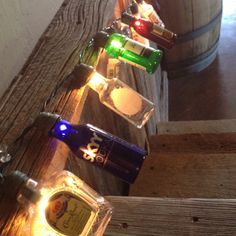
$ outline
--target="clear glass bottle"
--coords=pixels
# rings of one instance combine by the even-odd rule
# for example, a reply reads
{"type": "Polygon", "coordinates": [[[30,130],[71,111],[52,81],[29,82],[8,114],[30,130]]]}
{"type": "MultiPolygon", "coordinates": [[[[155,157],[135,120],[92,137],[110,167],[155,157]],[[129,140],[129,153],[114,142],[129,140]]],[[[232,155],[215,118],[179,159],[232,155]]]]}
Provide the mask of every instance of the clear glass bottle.
{"type": "Polygon", "coordinates": [[[81,81],[81,84],[86,84],[93,90],[98,93],[100,100],[103,104],[118,114],[137,127],[140,128],[146,123],[152,114],[154,110],[154,104],[145,98],[128,86],[128,85],[116,78],[111,79],[107,79],[103,76],[94,70],[90,65],[80,64],[75,67],[72,73],[74,73],[74,77],[81,81]]]}
{"type": "Polygon", "coordinates": [[[108,34],[107,32],[101,31],[96,34],[94,38],[95,45],[104,48],[107,54],[112,57],[126,62],[134,66],[144,70],[151,74],[154,73],[160,63],[162,56],[162,51],[151,47],[146,46],[138,42],[118,33],[112,33],[108,34]]]}
{"type": "Polygon", "coordinates": [[[103,235],[106,227],[111,217],[112,211],[112,205],[92,189],[84,182],[73,174],[67,171],[63,171],[52,175],[51,178],[39,184],[35,181],[29,178],[23,173],[19,171],[16,171],[5,177],[5,187],[8,187],[7,191],[10,195],[16,197],[17,201],[27,208],[29,215],[24,225],[21,230],[21,236],[74,236],[103,235]],[[8,188],[12,185],[12,189],[8,188]]]}

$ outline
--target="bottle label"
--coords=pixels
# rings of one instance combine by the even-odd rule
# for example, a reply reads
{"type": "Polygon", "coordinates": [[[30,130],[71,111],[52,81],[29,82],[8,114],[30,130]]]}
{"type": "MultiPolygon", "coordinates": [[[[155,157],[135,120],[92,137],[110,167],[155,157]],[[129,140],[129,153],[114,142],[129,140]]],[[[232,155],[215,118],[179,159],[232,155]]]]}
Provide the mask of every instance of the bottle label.
{"type": "Polygon", "coordinates": [[[95,132],[93,132],[93,136],[90,138],[89,142],[86,147],[81,147],[80,149],[83,153],[83,159],[94,163],[98,165],[104,165],[108,156],[109,153],[112,148],[113,144],[113,140],[110,140],[106,138],[102,137],[101,137],[95,132]]]}
{"type": "Polygon", "coordinates": [[[155,24],[153,24],[153,28],[151,32],[153,34],[158,36],[162,36],[164,32],[165,29],[155,24]]]}
{"type": "Polygon", "coordinates": [[[92,223],[90,218],[94,216],[92,209],[87,203],[77,196],[69,192],[58,192],[52,196],[49,200],[48,206],[45,210],[46,219],[49,225],[54,229],[64,235],[80,235],[85,228],[88,222],[92,223]]]}
{"type": "Polygon", "coordinates": [[[152,31],[150,32],[154,35],[161,36],[162,39],[169,41],[174,37],[174,33],[168,30],[166,30],[166,29],[155,24],[154,23],[152,31]]]}
{"type": "Polygon", "coordinates": [[[133,40],[134,40],[143,44],[147,46],[151,45],[149,44],[149,40],[145,38],[140,35],[132,28],[131,27],[132,36],[133,40]]]}
{"type": "Polygon", "coordinates": [[[154,11],[155,10],[151,11],[148,15],[149,20],[154,23],[159,23],[160,22],[160,18],[158,16],[154,11]]]}
{"type": "Polygon", "coordinates": [[[108,59],[107,70],[107,77],[108,79],[119,78],[120,70],[120,63],[121,63],[118,59],[110,58],[108,59]]]}
{"type": "Polygon", "coordinates": [[[145,48],[143,45],[133,40],[127,40],[123,47],[127,50],[131,51],[132,52],[139,55],[142,55],[142,53],[145,48]]]}

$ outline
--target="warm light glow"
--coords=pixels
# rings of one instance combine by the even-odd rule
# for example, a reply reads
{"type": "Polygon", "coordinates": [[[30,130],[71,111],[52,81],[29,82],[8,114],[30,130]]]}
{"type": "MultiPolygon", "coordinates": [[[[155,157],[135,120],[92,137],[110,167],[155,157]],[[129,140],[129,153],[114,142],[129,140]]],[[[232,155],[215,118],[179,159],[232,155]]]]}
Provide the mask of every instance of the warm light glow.
{"type": "Polygon", "coordinates": [[[135,25],[138,26],[142,25],[141,24],[140,21],[135,21],[135,25]]]}
{"type": "Polygon", "coordinates": [[[105,81],[103,76],[96,72],[94,72],[90,77],[88,84],[88,86],[89,86],[94,90],[98,92],[99,92],[99,89],[104,86],[105,81]]]}
{"type": "Polygon", "coordinates": [[[59,129],[62,131],[68,130],[67,129],[66,125],[62,124],[63,125],[60,125],[59,129]]]}
{"type": "MultiPolygon", "coordinates": [[[[87,156],[91,159],[94,159],[96,157],[96,153],[94,152],[97,152],[98,148],[92,149],[93,150],[88,150],[84,148],[80,148],[80,150],[86,154],[88,155],[84,155],[84,157],[87,156]]],[[[85,159],[87,159],[86,157],[85,159]]]]}
{"type": "Polygon", "coordinates": [[[134,91],[131,89],[123,87],[124,88],[120,87],[121,88],[115,88],[111,93],[111,97],[113,101],[115,107],[121,112],[125,114],[130,116],[134,115],[140,111],[142,107],[142,100],[138,94],[134,91]]]}
{"type": "Polygon", "coordinates": [[[119,41],[115,40],[114,39],[111,43],[112,46],[117,48],[121,48],[122,47],[122,43],[119,41]]]}

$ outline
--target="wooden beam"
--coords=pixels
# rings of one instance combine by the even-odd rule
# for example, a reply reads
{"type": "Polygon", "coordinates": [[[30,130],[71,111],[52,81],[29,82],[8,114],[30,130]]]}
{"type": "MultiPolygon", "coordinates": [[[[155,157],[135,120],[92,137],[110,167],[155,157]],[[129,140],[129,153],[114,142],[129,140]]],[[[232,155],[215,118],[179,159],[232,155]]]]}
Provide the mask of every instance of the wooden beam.
{"type": "Polygon", "coordinates": [[[142,236],[156,236],[160,235],[171,236],[180,236],[187,235],[196,236],[203,235],[207,236],[214,235],[219,235],[230,236],[236,234],[236,221],[235,217],[236,211],[236,200],[222,199],[180,199],[133,197],[114,197],[108,197],[115,209],[111,220],[105,233],[106,236],[123,236],[127,235],[142,236]]]}
{"type": "Polygon", "coordinates": [[[191,121],[180,121],[162,122],[158,122],[157,126],[158,128],[158,134],[185,134],[206,133],[229,133],[236,132],[236,120],[234,119],[227,119],[225,120],[211,120],[191,121]]]}
{"type": "MultiPolygon", "coordinates": [[[[65,0],[61,7],[43,35],[40,39],[27,62],[4,95],[0,102],[0,119],[1,123],[0,132],[0,141],[9,144],[38,116],[45,102],[50,96],[55,87],[71,72],[73,68],[79,61],[81,52],[95,34],[97,32],[110,23],[114,16],[115,0],[108,0],[102,1],[98,0],[88,1],[65,0]]],[[[47,137],[39,130],[32,129],[27,135],[21,146],[19,146],[14,154],[15,161],[10,164],[6,171],[15,170],[20,170],[37,180],[45,178],[54,170],[58,171],[64,169],[68,154],[68,148],[63,144],[47,137]]],[[[57,92],[56,96],[51,101],[46,108],[46,111],[55,112],[71,122],[78,123],[86,96],[88,90],[84,88],[80,90],[76,89],[71,90],[72,85],[68,82],[63,85],[57,92]]],[[[18,235],[19,223],[24,219],[22,210],[18,215],[16,204],[8,201],[1,194],[0,213],[1,217],[0,224],[0,235],[18,235]]]]}
{"type": "MultiPolygon", "coordinates": [[[[42,110],[44,104],[51,95],[55,88],[73,69],[76,64],[80,62],[80,54],[95,34],[104,27],[109,25],[115,17],[121,13],[121,7],[127,6],[128,1],[124,0],[117,1],[113,0],[95,0],[89,1],[65,0],[58,12],[39,41],[27,62],[4,95],[0,103],[0,121],[2,125],[0,129],[0,141],[9,144],[21,133],[23,129],[33,122],[42,110]]],[[[16,148],[13,154],[15,161],[10,164],[6,171],[19,169],[30,177],[37,180],[49,177],[54,170],[60,171],[65,168],[72,170],[96,190],[103,194],[123,194],[127,187],[124,183],[113,176],[102,171],[81,160],[68,159],[69,151],[66,145],[54,139],[46,137],[41,130],[32,129],[27,135],[20,146],[16,148]]],[[[90,123],[129,141],[144,146],[148,135],[156,133],[156,123],[160,116],[160,109],[156,111],[150,123],[142,129],[138,130],[108,109],[101,105],[96,94],[86,88],[78,89],[68,80],[59,89],[46,107],[45,111],[59,113],[63,118],[75,123],[90,123]]],[[[156,88],[162,86],[162,82],[155,74],[150,76],[125,64],[127,72],[124,80],[150,99],[159,99],[156,88]]],[[[22,211],[17,212],[16,203],[7,203],[7,199],[0,194],[1,201],[0,206],[0,235],[18,235],[21,221],[25,219],[22,211]]],[[[106,71],[104,66],[98,65],[98,71],[102,73],[106,71]]],[[[162,73],[159,67],[158,74],[162,73]]]]}
{"type": "MultiPolygon", "coordinates": [[[[169,124],[163,125],[162,134],[153,136],[149,138],[151,152],[146,160],[136,181],[130,188],[130,195],[137,196],[178,197],[219,198],[234,198],[236,194],[234,185],[236,180],[235,176],[236,164],[236,132],[221,133],[220,131],[227,131],[229,128],[224,127],[224,122],[214,121],[215,126],[209,122],[201,126],[201,122],[197,122],[197,127],[194,126],[195,122],[183,122],[178,127],[178,122],[172,122],[173,127],[169,124]],[[187,126],[188,128],[196,133],[189,133],[187,126]],[[207,133],[208,130],[213,133],[207,133]],[[171,134],[172,130],[174,134],[171,134]]],[[[231,122],[231,130],[236,125],[231,122]]]]}

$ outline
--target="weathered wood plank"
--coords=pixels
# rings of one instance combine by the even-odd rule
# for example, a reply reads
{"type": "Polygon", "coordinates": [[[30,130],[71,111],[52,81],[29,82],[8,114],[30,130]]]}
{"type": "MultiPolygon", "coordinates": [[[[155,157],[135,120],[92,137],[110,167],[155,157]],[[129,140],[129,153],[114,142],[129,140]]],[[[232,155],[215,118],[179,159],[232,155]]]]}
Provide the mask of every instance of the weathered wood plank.
{"type": "Polygon", "coordinates": [[[158,134],[178,134],[209,133],[229,133],[236,132],[236,120],[234,119],[228,119],[226,120],[217,120],[187,121],[180,121],[162,122],[158,122],[158,134]]]}
{"type": "MultiPolygon", "coordinates": [[[[34,120],[42,109],[44,103],[48,98],[54,89],[73,68],[78,63],[80,54],[82,50],[97,31],[109,24],[113,17],[116,0],[98,1],[100,0],[86,1],[66,0],[45,32],[39,41],[31,56],[15,80],[0,101],[0,119],[1,123],[0,132],[0,140],[9,144],[20,134],[22,130],[34,120]]],[[[7,169],[7,171],[18,169],[24,172],[33,178],[38,180],[50,175],[51,171],[56,169],[60,170],[64,168],[68,153],[68,148],[64,145],[52,139],[45,137],[40,130],[33,130],[25,137],[24,141],[14,154],[15,160],[7,169]]],[[[71,90],[72,85],[68,82],[63,85],[58,91],[56,96],[46,108],[47,111],[60,113],[64,119],[77,123],[79,120],[83,105],[87,91],[83,89],[79,91],[78,89],[71,90]]],[[[15,204],[6,202],[5,199],[1,199],[0,210],[1,219],[0,222],[0,235],[17,235],[19,219],[22,219],[22,215],[17,213],[15,204]]],[[[108,189],[112,192],[113,186],[108,189]]]]}
{"type": "Polygon", "coordinates": [[[149,156],[146,160],[136,181],[130,188],[130,195],[139,196],[175,197],[188,197],[211,198],[235,198],[236,194],[235,181],[236,159],[236,133],[202,133],[173,135],[169,134],[158,135],[150,137],[150,148],[151,152],[149,156]]]}
{"type": "Polygon", "coordinates": [[[152,152],[158,151],[160,153],[197,153],[208,154],[213,153],[217,154],[223,153],[227,154],[228,153],[236,153],[236,133],[222,133],[204,134],[198,133],[200,134],[187,134],[173,135],[169,134],[165,135],[158,135],[150,137],[150,145],[152,149],[152,152]]]}
{"type": "MultiPolygon", "coordinates": [[[[45,102],[50,96],[55,87],[70,73],[73,68],[79,61],[81,52],[86,46],[90,39],[101,29],[109,24],[114,17],[114,13],[116,5],[121,3],[114,0],[108,0],[104,1],[98,0],[87,1],[65,0],[60,9],[46,31],[40,39],[36,47],[28,61],[3,97],[0,103],[0,120],[2,125],[0,128],[0,140],[9,144],[37,117],[45,102]]],[[[144,145],[148,133],[145,128],[138,130],[121,121],[110,111],[103,112],[97,97],[92,100],[85,100],[88,90],[84,88],[80,90],[74,88],[72,83],[67,81],[58,90],[56,95],[46,107],[46,111],[58,113],[64,118],[74,123],[82,122],[87,123],[93,121],[98,117],[99,122],[93,124],[105,124],[100,127],[122,137],[132,142],[144,145]],[[93,110],[97,111],[97,116],[94,116],[93,110]],[[118,134],[122,132],[124,136],[118,134]],[[82,107],[86,107],[83,111],[82,107]]],[[[37,180],[45,178],[50,175],[52,170],[60,170],[64,168],[69,151],[65,145],[56,140],[45,137],[41,130],[32,129],[25,138],[23,143],[14,153],[15,160],[6,170],[8,171],[17,169],[23,171],[31,177],[37,180]]],[[[124,188],[123,183],[110,175],[94,168],[82,161],[77,161],[72,167],[75,172],[99,192],[109,194],[123,194],[124,188]]],[[[21,220],[23,211],[17,212],[16,204],[4,202],[7,199],[2,199],[0,206],[0,235],[17,235],[21,220]]],[[[134,77],[134,73],[129,73],[131,83],[136,84],[134,77]]],[[[143,80],[147,89],[149,84],[148,80],[143,80]]],[[[126,66],[130,70],[133,68],[126,66]]],[[[154,122],[158,121],[154,117],[154,122]]],[[[118,6],[126,6],[122,4],[118,6]]],[[[155,93],[155,89],[151,92],[155,93]]]]}
{"type": "Polygon", "coordinates": [[[236,211],[236,200],[220,199],[179,199],[157,198],[121,197],[108,197],[115,208],[113,216],[104,235],[111,236],[118,236],[133,235],[137,236],[141,235],[148,236],[160,235],[171,236],[171,235],[176,236],[190,235],[194,236],[205,235],[219,235],[230,236],[236,234],[236,221],[235,217],[236,211]]]}

